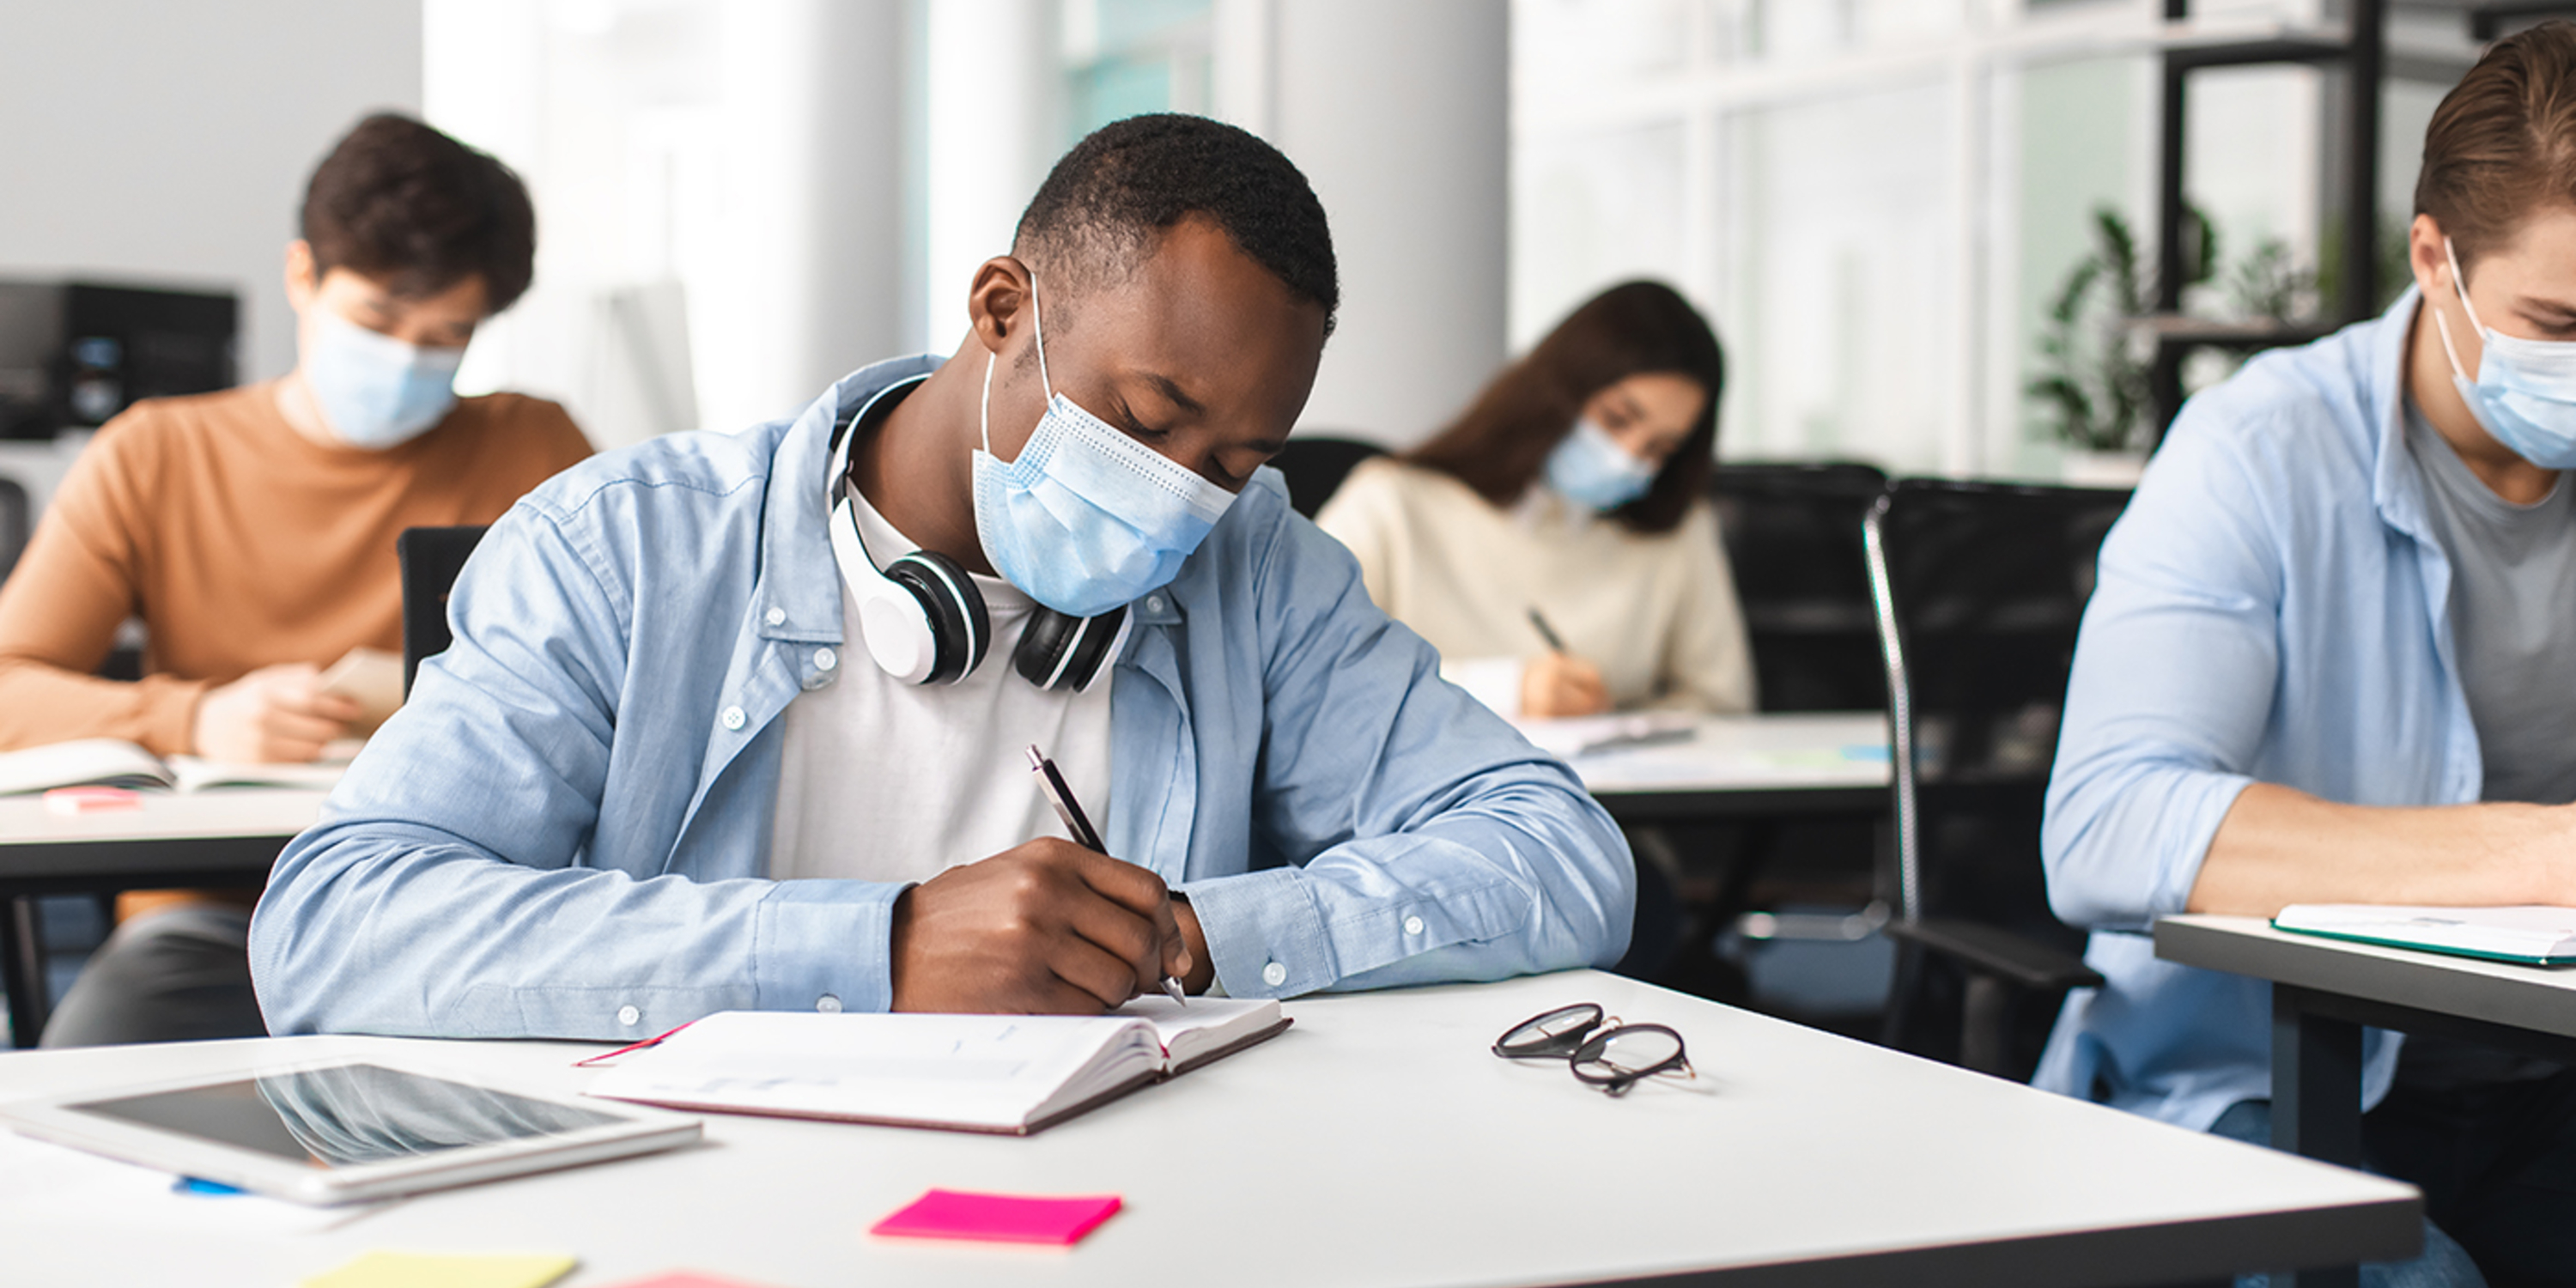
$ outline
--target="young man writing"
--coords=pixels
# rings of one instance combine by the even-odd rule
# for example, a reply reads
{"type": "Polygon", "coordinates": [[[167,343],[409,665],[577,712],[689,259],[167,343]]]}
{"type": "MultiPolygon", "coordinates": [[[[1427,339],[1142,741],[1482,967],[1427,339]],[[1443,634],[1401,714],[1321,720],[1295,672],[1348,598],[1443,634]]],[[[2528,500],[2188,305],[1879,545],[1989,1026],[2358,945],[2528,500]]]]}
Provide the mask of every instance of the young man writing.
{"type": "Polygon", "coordinates": [[[1323,212],[1295,167],[1250,134],[1198,118],[1157,116],[1107,126],[1063,158],[1023,216],[1012,255],[983,264],[969,288],[972,331],[953,358],[886,362],[850,375],[792,422],[664,440],[596,461],[539,490],[487,537],[452,601],[457,640],[351,772],[319,825],[283,855],[251,935],[262,1004],[276,1030],[626,1039],[726,1008],[1097,1012],[1173,976],[1247,996],[1503,975],[1616,960],[1627,939],[1634,869],[1616,830],[1569,774],[1437,676],[1437,656],[1371,606],[1352,559],[1288,509],[1275,475],[1254,476],[1284,439],[1310,391],[1339,291],[1323,212]],[[1029,745],[1044,746],[1100,821],[1110,859],[1064,840],[1026,765],[1029,745]]]}
{"type": "MultiPolygon", "coordinates": [[[[2076,655],[2044,835],[2052,899],[2061,917],[2096,930],[2087,958],[2110,982],[2069,999],[2036,1080],[2190,1128],[2264,1140],[2270,1105],[2268,1000],[2261,982],[2159,962],[2144,931],[2157,916],[2188,911],[2270,917],[2290,903],[2576,904],[2576,492],[2576,141],[2576,27],[2553,21],[2498,42],[2443,101],[2429,125],[2409,241],[2414,287],[2385,314],[2306,348],[2267,355],[2187,406],[2103,553],[2076,655]]],[[[2576,1073],[2463,1043],[2372,1031],[2365,1044],[2365,1147],[2372,1164],[2424,1188],[2433,1226],[2417,1262],[2363,1268],[2364,1285],[2576,1284],[2576,1073]]]]}
{"type": "MultiPolygon", "coordinates": [[[[479,322],[513,304],[531,280],[535,230],[528,195],[506,166],[414,120],[381,114],[356,125],[311,175],[298,237],[286,247],[286,291],[297,316],[298,366],[282,379],[215,394],[141,402],[103,428],[77,461],[0,596],[0,751],[92,736],[130,739],[155,752],[240,761],[311,760],[359,714],[352,702],[320,690],[320,671],[358,646],[400,651],[400,591],[394,541],[405,527],[491,523],[530,487],[589,454],[588,443],[558,405],[511,394],[457,399],[451,379],[479,322]],[[136,683],[94,677],[122,622],[136,614],[148,627],[147,675],[136,683]]],[[[122,899],[120,929],[86,968],[43,1034],[46,1046],[259,1035],[245,957],[248,897],[151,891],[122,899]]]]}

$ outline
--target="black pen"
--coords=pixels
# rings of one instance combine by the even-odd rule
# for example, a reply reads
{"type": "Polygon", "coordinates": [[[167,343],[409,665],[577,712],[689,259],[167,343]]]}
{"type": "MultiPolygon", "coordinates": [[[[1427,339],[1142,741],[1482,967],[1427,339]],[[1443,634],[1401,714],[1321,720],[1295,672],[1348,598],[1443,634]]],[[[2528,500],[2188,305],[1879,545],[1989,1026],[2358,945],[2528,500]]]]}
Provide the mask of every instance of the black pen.
{"type": "Polygon", "coordinates": [[[1528,610],[1528,619],[1551,651],[1567,655],[1569,651],[1562,640],[1538,608],[1534,606],[1528,610]]]}
{"type": "MultiPolygon", "coordinates": [[[[1107,854],[1105,846],[1055,765],[1034,744],[1027,748],[1032,770],[1038,777],[1041,790],[1076,842],[1093,851],[1107,854]]],[[[1186,1006],[1186,993],[1180,981],[1166,973],[1161,980],[1161,987],[1177,1004],[1186,1006]]]]}

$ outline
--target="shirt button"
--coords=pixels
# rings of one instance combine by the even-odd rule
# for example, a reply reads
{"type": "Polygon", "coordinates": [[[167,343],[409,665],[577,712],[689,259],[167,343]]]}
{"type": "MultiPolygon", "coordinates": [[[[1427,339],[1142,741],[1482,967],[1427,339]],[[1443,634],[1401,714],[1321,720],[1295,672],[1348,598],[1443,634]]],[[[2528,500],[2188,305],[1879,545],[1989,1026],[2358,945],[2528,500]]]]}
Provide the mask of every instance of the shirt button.
{"type": "Polygon", "coordinates": [[[826,647],[817,649],[813,657],[813,664],[818,670],[828,672],[837,667],[837,654],[835,650],[826,647]]]}
{"type": "Polygon", "coordinates": [[[620,1007],[616,1014],[617,1023],[625,1027],[634,1027],[640,1020],[641,1012],[636,1006],[629,1004],[620,1007]]]}
{"type": "Polygon", "coordinates": [[[1406,934],[1416,936],[1421,935],[1424,930],[1424,924],[1420,916],[1408,916],[1403,923],[1403,929],[1406,934]]]}
{"type": "Polygon", "coordinates": [[[1148,611],[1158,613],[1164,612],[1164,600],[1159,596],[1150,596],[1146,602],[1148,611]]]}
{"type": "Polygon", "coordinates": [[[729,706],[721,712],[720,720],[724,728],[729,731],[740,731],[747,722],[746,712],[739,706],[729,706]]]}
{"type": "Polygon", "coordinates": [[[1284,985],[1288,977],[1288,972],[1284,964],[1274,961],[1263,967],[1262,978],[1265,984],[1272,987],[1278,987],[1284,985]]]}
{"type": "Polygon", "coordinates": [[[764,621],[771,626],[778,626],[784,623],[786,619],[786,612],[781,608],[773,606],[767,609],[764,615],[764,621]]]}
{"type": "Polygon", "coordinates": [[[839,1013],[843,1009],[841,1001],[837,996],[827,993],[820,996],[815,1005],[816,1011],[823,1013],[839,1013]]]}

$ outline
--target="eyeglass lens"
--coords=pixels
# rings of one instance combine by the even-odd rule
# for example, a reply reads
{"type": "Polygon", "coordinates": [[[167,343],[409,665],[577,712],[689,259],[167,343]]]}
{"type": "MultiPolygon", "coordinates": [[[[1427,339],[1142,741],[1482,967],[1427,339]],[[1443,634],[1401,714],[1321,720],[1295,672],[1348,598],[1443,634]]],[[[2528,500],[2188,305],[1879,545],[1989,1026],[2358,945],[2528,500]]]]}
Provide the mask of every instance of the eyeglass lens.
{"type": "Polygon", "coordinates": [[[1494,1046],[1495,1053],[1510,1058],[1566,1055],[1580,1045],[1583,1038],[1602,1023],[1604,1013],[1600,1005],[1587,1003],[1560,1008],[1523,1022],[1506,1033],[1494,1046]]]}
{"type": "Polygon", "coordinates": [[[1680,1063],[1684,1047],[1677,1033],[1660,1026],[1641,1025],[1620,1028],[1592,1039],[1572,1056],[1573,1071],[1577,1077],[1617,1092],[1639,1079],[1680,1063]]]}

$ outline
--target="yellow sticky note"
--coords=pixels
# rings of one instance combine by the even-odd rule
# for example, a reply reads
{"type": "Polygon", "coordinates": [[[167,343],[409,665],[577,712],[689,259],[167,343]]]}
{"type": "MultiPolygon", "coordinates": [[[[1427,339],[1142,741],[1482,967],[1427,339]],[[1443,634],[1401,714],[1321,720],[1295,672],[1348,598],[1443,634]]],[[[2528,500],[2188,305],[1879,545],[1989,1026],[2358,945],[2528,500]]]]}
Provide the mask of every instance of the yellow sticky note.
{"type": "Polygon", "coordinates": [[[578,1265],[578,1258],[562,1255],[452,1255],[377,1251],[368,1253],[325,1274],[303,1280],[300,1288],[542,1288],[570,1273],[578,1265]]]}

